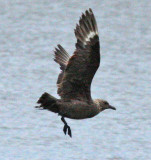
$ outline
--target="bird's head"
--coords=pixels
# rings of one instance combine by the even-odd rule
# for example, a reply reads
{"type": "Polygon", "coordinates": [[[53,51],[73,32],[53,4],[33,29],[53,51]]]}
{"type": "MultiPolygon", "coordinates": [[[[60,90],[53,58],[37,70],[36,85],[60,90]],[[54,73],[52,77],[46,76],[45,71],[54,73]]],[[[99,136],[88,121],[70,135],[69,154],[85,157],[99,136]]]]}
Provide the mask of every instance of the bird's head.
{"type": "Polygon", "coordinates": [[[116,110],[116,108],[112,106],[105,100],[97,99],[97,103],[101,111],[102,111],[106,109],[111,109],[116,110]]]}

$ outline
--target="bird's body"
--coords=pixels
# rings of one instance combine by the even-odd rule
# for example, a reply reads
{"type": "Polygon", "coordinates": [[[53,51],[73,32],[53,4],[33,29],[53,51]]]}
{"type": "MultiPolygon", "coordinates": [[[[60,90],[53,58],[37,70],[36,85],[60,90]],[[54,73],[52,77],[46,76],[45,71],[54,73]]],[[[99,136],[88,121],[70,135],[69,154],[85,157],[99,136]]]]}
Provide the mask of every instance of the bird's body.
{"type": "Polygon", "coordinates": [[[69,55],[61,45],[58,45],[58,48],[55,49],[55,56],[54,60],[60,65],[61,72],[58,77],[57,83],[58,89],[58,94],[60,95],[61,99],[56,98],[47,93],[45,93],[39,98],[38,103],[41,105],[37,107],[39,107],[57,113],[62,117],[61,119],[65,125],[63,130],[66,135],[68,129],[68,133],[71,137],[71,130],[64,119],[64,117],[74,119],[82,119],[89,118],[93,117],[102,111],[106,109],[116,109],[110,105],[107,101],[99,99],[93,100],[91,97],[91,86],[92,80],[100,64],[100,48],[98,31],[96,21],[93,13],[90,8],[88,12],[87,10],[84,15],[83,13],[81,19],[80,17],[79,25],[76,26],[75,33],[76,39],[77,37],[76,49],[74,53],[71,57],[69,55]]]}
{"type": "Polygon", "coordinates": [[[62,116],[72,119],[82,119],[91,118],[98,114],[99,113],[104,110],[103,106],[100,105],[100,100],[98,99],[95,100],[90,102],[86,101],[76,100],[72,100],[64,101],[66,100],[57,99],[47,93],[44,93],[40,98],[38,102],[38,103],[43,105],[40,107],[42,107],[51,111],[57,113],[62,116]]]}
{"type": "Polygon", "coordinates": [[[100,109],[98,105],[96,104],[98,103],[92,103],[94,102],[89,103],[82,101],[76,100],[72,100],[74,101],[66,102],[62,101],[58,102],[59,110],[60,111],[59,114],[64,116],[65,117],[73,119],[80,119],[91,118],[98,114],[100,111],[100,109]]]}

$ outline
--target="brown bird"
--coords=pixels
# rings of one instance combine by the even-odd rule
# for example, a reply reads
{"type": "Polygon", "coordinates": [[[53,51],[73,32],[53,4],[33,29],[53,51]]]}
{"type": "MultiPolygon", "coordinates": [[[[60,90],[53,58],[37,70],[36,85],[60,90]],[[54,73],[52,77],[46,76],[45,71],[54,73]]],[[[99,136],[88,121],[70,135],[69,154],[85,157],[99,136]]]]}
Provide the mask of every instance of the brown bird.
{"type": "Polygon", "coordinates": [[[101,99],[97,99],[93,100],[91,97],[91,86],[92,80],[100,64],[100,48],[98,30],[95,18],[93,13],[91,9],[89,9],[82,15],[79,21],[79,24],[76,25],[75,34],[77,40],[76,47],[75,51],[71,57],[69,55],[61,45],[58,45],[58,48],[55,48],[55,55],[54,61],[60,65],[61,72],[58,77],[57,83],[58,89],[58,93],[61,99],[56,98],[45,92],[39,99],[37,103],[41,105],[36,107],[46,109],[55,113],[61,116],[61,120],[63,121],[64,125],[63,131],[66,135],[67,131],[69,136],[72,137],[71,130],[64,118],[78,119],[82,119],[94,117],[101,112],[106,109],[111,109],[116,110],[116,108],[112,106],[106,101],[101,99]]]}

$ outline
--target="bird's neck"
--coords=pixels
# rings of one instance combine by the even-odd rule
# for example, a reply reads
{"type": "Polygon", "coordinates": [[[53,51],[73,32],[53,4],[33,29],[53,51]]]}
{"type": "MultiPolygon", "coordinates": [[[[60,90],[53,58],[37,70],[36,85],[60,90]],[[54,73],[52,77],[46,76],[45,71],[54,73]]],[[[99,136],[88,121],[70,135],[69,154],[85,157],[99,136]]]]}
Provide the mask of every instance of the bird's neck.
{"type": "Polygon", "coordinates": [[[98,114],[99,113],[103,111],[103,110],[102,106],[100,104],[98,99],[95,99],[94,102],[95,106],[96,106],[98,114]]]}

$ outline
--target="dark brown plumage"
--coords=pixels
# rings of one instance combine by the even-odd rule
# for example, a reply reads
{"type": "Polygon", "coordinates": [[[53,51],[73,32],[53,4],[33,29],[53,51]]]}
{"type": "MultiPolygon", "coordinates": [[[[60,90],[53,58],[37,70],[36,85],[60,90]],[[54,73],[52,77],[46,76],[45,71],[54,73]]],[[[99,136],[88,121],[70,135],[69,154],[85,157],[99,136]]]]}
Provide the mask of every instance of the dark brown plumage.
{"type": "Polygon", "coordinates": [[[69,55],[61,45],[58,45],[58,48],[55,49],[55,56],[54,60],[60,65],[61,72],[58,77],[57,83],[58,89],[58,93],[62,99],[57,99],[45,92],[40,98],[37,103],[40,104],[39,108],[47,109],[53,112],[57,113],[63,117],[61,119],[65,125],[63,130],[66,135],[67,130],[70,136],[72,136],[70,127],[69,127],[64,118],[65,117],[75,119],[79,119],[90,118],[96,115],[102,111],[106,109],[116,109],[107,103],[109,102],[99,99],[93,100],[91,97],[91,86],[92,80],[100,64],[100,46],[99,41],[98,30],[95,18],[91,8],[84,13],[78,22],[80,23],[76,25],[75,33],[76,39],[77,37],[76,49],[74,53],[71,57],[69,55]]]}

